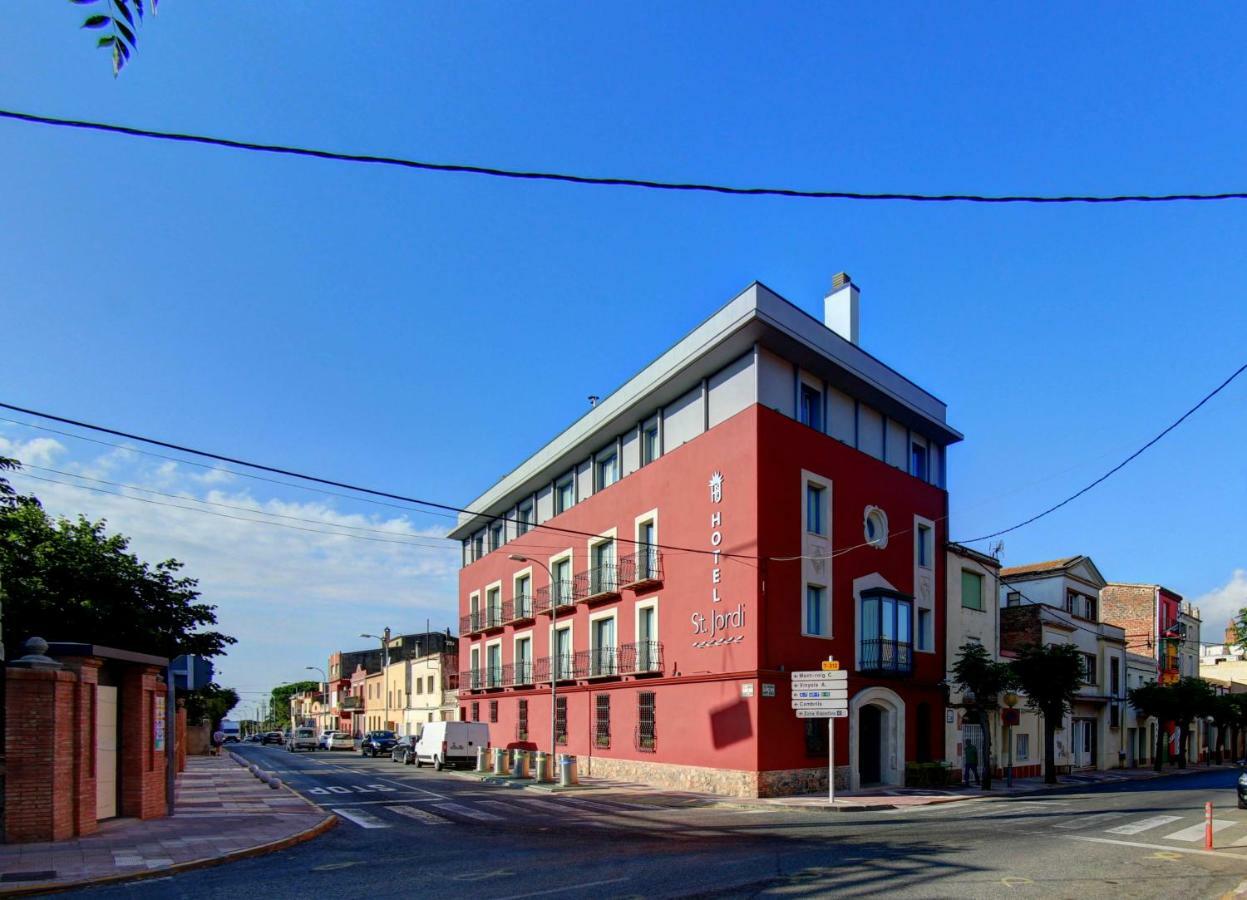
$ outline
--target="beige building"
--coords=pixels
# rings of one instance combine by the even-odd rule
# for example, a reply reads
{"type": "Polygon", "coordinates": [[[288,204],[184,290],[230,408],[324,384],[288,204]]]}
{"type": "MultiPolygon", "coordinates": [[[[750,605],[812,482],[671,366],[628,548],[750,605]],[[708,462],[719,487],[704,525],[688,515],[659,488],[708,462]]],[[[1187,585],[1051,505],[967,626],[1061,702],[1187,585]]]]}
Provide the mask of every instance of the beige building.
{"type": "Polygon", "coordinates": [[[437,653],[412,659],[405,663],[407,681],[410,686],[407,695],[407,702],[402,715],[402,734],[418,734],[422,724],[434,721],[452,721],[456,719],[458,708],[457,700],[458,656],[446,653],[437,653]]]}
{"type": "Polygon", "coordinates": [[[364,732],[385,729],[387,717],[385,698],[386,675],[382,672],[368,673],[364,681],[364,732]]]}

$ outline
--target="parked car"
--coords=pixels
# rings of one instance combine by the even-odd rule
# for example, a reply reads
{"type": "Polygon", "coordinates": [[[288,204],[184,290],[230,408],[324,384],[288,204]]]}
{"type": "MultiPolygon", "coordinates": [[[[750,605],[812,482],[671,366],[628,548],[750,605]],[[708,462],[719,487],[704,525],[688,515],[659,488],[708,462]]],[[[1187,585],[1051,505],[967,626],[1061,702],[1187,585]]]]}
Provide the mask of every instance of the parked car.
{"type": "Polygon", "coordinates": [[[397,741],[397,737],[393,731],[383,730],[377,730],[366,733],[360,747],[361,755],[371,757],[388,754],[397,741]]]}
{"type": "Polygon", "coordinates": [[[281,745],[285,743],[285,737],[281,731],[271,731],[264,734],[261,743],[264,745],[272,744],[281,745]]]}
{"type": "Polygon", "coordinates": [[[262,739],[262,735],[258,733],[254,733],[246,737],[245,742],[250,743],[259,743],[262,739]]]}
{"type": "Polygon", "coordinates": [[[318,744],[315,729],[308,727],[301,727],[293,730],[289,735],[286,742],[286,749],[291,752],[296,752],[301,750],[314,751],[318,748],[318,744]]]}
{"type": "Polygon", "coordinates": [[[331,732],[329,736],[328,743],[326,749],[331,751],[336,750],[345,750],[350,751],[354,749],[354,741],[351,735],[346,732],[331,732]]]}
{"type": "Polygon", "coordinates": [[[318,749],[328,749],[328,745],[329,739],[333,732],[332,730],[325,730],[319,733],[317,741],[318,749]]]}
{"type": "Polygon", "coordinates": [[[429,761],[438,772],[447,765],[462,766],[475,766],[478,749],[482,747],[488,749],[490,744],[488,724],[478,722],[431,722],[424,725],[414,747],[414,764],[418,767],[429,761]]]}
{"type": "Polygon", "coordinates": [[[413,736],[402,736],[391,750],[391,761],[400,761],[408,765],[412,764],[415,758],[414,753],[415,742],[416,738],[413,736]]]}

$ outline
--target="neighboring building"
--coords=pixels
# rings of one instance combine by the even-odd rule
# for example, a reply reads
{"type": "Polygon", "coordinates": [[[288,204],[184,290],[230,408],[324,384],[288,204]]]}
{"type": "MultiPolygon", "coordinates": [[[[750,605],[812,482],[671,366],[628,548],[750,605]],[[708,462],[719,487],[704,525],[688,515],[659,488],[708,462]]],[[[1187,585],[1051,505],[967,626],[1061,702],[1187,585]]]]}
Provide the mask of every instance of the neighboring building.
{"type": "Polygon", "coordinates": [[[386,676],[385,672],[367,673],[364,682],[364,720],[363,731],[383,730],[387,728],[386,722],[390,717],[391,710],[387,709],[385,696],[386,676]]]}
{"type": "Polygon", "coordinates": [[[415,735],[426,722],[455,720],[458,712],[457,691],[459,676],[459,659],[456,653],[440,652],[406,661],[406,676],[410,687],[407,706],[403,710],[401,733],[415,735]]]}
{"type": "Polygon", "coordinates": [[[343,728],[357,738],[361,737],[367,729],[367,680],[370,674],[363,665],[358,665],[351,674],[350,694],[342,700],[341,714],[344,721],[349,717],[349,727],[343,728]]]}
{"type": "Polygon", "coordinates": [[[529,739],[544,748],[554,724],[560,750],[578,755],[582,773],[753,797],[821,789],[827,785],[828,720],[797,717],[790,705],[790,671],[812,669],[833,655],[848,672],[849,716],[835,721],[837,780],[843,787],[903,783],[907,761],[942,758],[944,741],[945,610],[946,448],[962,436],[947,425],[944,403],[858,347],[858,289],[841,273],[824,303],[825,325],[760,284],[753,284],[472,502],[449,535],[462,542],[460,715],[489,722],[494,745],[529,739]],[[555,724],[550,721],[550,679],[560,685],[555,724]]]}
{"type": "Polygon", "coordinates": [[[292,694],[290,698],[290,728],[303,727],[310,727],[317,728],[320,724],[320,714],[324,708],[323,697],[319,690],[309,690],[292,694]]]}
{"type": "MultiPolygon", "coordinates": [[[[1153,764],[1155,754],[1157,721],[1155,717],[1144,717],[1132,706],[1128,706],[1125,742],[1126,755],[1125,764],[1131,767],[1144,767],[1153,764]]],[[[1126,656],[1126,691],[1154,682],[1157,678],[1156,660],[1152,656],[1127,651],[1126,656]]]]}
{"type": "Polygon", "coordinates": [[[1199,677],[1201,649],[1201,624],[1200,609],[1187,602],[1182,602],[1180,608],[1178,623],[1178,637],[1179,673],[1181,677],[1199,677]]]}
{"type": "MultiPolygon", "coordinates": [[[[970,722],[962,705],[964,699],[955,684],[953,667],[962,646],[970,642],[980,644],[994,660],[999,658],[999,560],[956,543],[950,542],[946,546],[947,612],[946,653],[946,679],[950,685],[950,708],[945,719],[945,742],[944,757],[958,775],[963,771],[966,744],[972,742],[982,750],[982,740],[977,731],[983,723],[970,722]]],[[[992,749],[998,765],[1002,767],[1008,762],[1008,747],[1002,743],[1003,731],[999,716],[992,718],[992,749]]],[[[1020,748],[1026,755],[1021,766],[1015,752],[1015,776],[1020,777],[1030,774],[1024,767],[1029,764],[1030,746],[1022,736],[1020,748]]],[[[1020,730],[1011,728],[1010,740],[1016,743],[1020,730]]]]}
{"type": "MultiPolygon", "coordinates": [[[[1130,652],[1152,657],[1155,664],[1155,680],[1161,684],[1173,684],[1184,674],[1181,668],[1182,627],[1180,621],[1182,610],[1182,596],[1157,584],[1107,583],[1101,592],[1100,597],[1105,619],[1121,626],[1125,631],[1130,652]]],[[[1197,669],[1186,674],[1194,674],[1197,669]]]]}
{"type": "MultiPolygon", "coordinates": [[[[1125,735],[1122,724],[1125,710],[1124,683],[1126,638],[1122,628],[1103,621],[1098,604],[1099,592],[1105,582],[1089,556],[1074,556],[1062,559],[1001,569],[1001,653],[1006,656],[1015,655],[1024,645],[1072,644],[1082,653],[1086,681],[1056,737],[1056,766],[1074,769],[1107,769],[1122,765],[1125,735]]],[[[1032,747],[1042,747],[1041,718],[1035,715],[1028,718],[1035,731],[1027,739],[1032,747]]],[[[1028,719],[1024,715],[1019,734],[1025,734],[1028,719]]],[[[1042,749],[1035,756],[1042,763],[1042,749]]]]}
{"type": "Polygon", "coordinates": [[[1247,692],[1247,654],[1239,644],[1235,623],[1233,619],[1227,624],[1224,634],[1223,643],[1202,645],[1199,663],[1199,673],[1201,677],[1210,682],[1223,687],[1231,694],[1247,692]]]}

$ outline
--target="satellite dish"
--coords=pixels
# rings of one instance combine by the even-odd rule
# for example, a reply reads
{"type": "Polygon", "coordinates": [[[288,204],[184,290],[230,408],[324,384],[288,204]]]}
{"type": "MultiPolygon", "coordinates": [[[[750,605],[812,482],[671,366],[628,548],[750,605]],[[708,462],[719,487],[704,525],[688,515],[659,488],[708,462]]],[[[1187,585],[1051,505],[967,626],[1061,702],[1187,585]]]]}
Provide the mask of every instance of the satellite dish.
{"type": "Polygon", "coordinates": [[[1003,540],[998,540],[992,544],[989,550],[989,555],[996,559],[999,559],[1005,547],[1003,540]]]}

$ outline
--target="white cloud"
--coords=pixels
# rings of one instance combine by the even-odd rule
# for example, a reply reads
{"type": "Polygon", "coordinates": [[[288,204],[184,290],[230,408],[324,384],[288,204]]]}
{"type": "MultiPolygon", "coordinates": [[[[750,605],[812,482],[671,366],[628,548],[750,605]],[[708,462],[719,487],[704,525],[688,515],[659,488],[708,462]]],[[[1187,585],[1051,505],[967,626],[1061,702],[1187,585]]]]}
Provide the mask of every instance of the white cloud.
{"type": "Polygon", "coordinates": [[[1247,569],[1237,568],[1225,584],[1191,601],[1200,608],[1203,625],[1202,641],[1218,640],[1224,626],[1244,608],[1247,608],[1247,569]]]}
{"type": "Polygon", "coordinates": [[[227,488],[236,475],[201,472],[122,449],[65,460],[66,447],[45,437],[24,443],[0,437],[0,453],[68,472],[161,490],[174,498],[87,481],[72,486],[33,479],[33,475],[68,482],[73,479],[36,470],[15,473],[11,479],[20,492],[37,494],[51,514],[107,519],[109,531],[129,535],[132,551],[151,563],[174,556],[186,564],[184,574],[199,579],[204,602],[217,605],[218,628],[239,641],[218,664],[223,683],[246,689],[261,689],[306,675],[305,665],[325,666],[330,651],[364,647],[360,632],[376,633],[387,626],[400,633],[456,626],[458,546],[441,539],[447,529],[438,519],[416,518],[398,510],[353,512],[351,500],[306,495],[258,482],[227,488]],[[150,502],[85,490],[86,486],[134,495],[150,502]],[[232,509],[196,503],[194,498],[237,508],[232,509]],[[267,519],[271,524],[255,524],[241,519],[267,519]]]}

